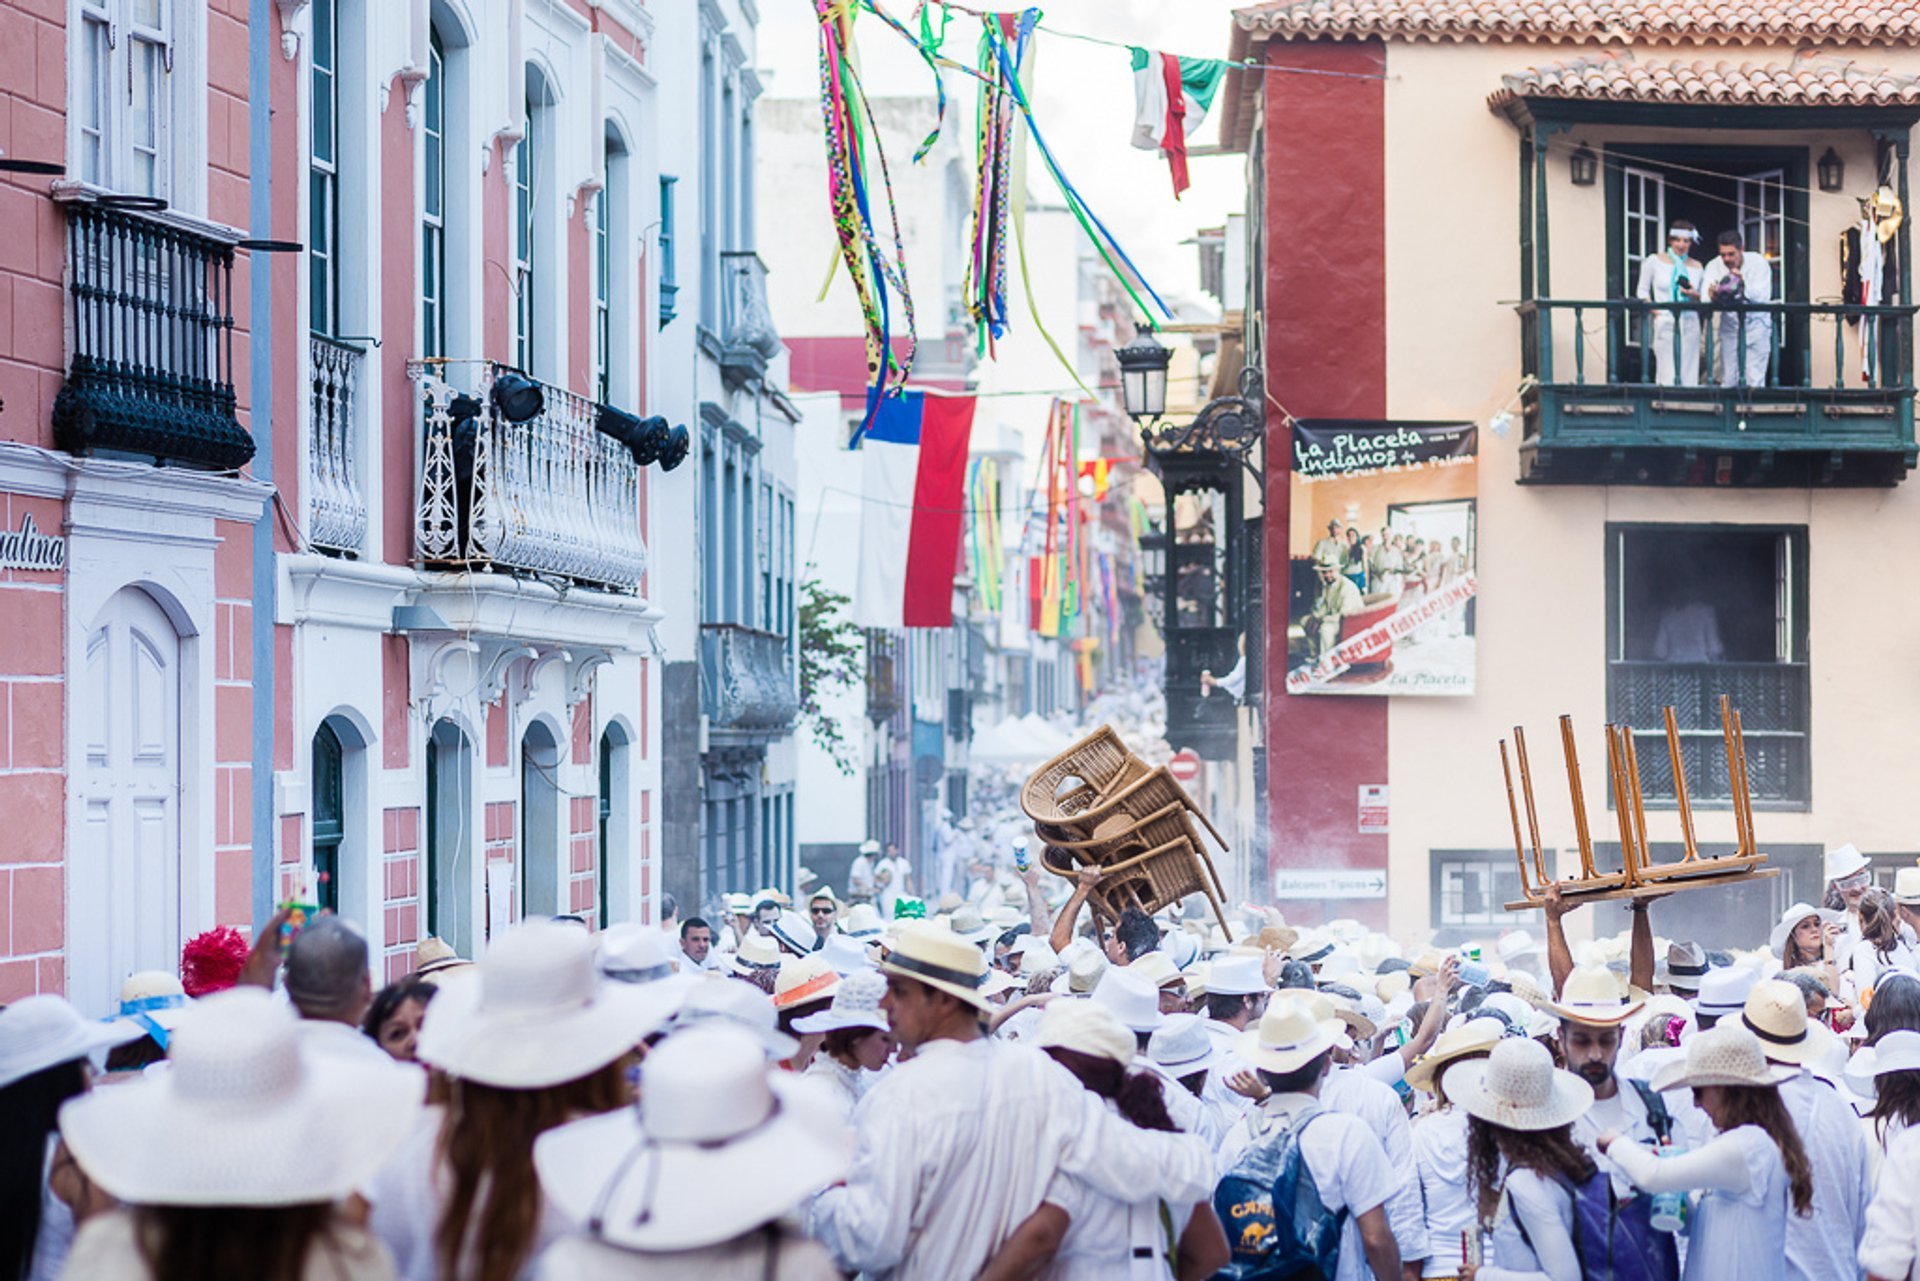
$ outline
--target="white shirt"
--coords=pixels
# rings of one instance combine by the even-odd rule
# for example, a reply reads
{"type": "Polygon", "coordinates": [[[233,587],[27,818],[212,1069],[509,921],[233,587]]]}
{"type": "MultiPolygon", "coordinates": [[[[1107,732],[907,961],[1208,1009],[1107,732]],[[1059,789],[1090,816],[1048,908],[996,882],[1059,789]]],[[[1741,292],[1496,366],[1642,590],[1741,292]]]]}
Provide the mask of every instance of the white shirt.
{"type": "Polygon", "coordinates": [[[903,894],[907,894],[911,868],[905,857],[883,858],[876,861],[874,871],[876,891],[876,905],[884,919],[892,919],[895,903],[903,894]]]}
{"type": "Polygon", "coordinates": [[[850,1119],[855,1106],[873,1079],[872,1075],[859,1068],[849,1068],[821,1049],[814,1054],[803,1074],[829,1085],[836,1100],[844,1104],[844,1113],[850,1119]]]}
{"type": "Polygon", "coordinates": [[[332,1020],[302,1019],[298,1025],[302,1057],[317,1062],[342,1062],[381,1066],[397,1070],[418,1070],[394,1059],[374,1041],[356,1027],[332,1020]]]}
{"type": "Polygon", "coordinates": [[[1363,1281],[1370,1274],[1356,1220],[1362,1215],[1387,1203],[1402,1183],[1379,1140],[1359,1118],[1325,1108],[1325,1104],[1306,1094],[1274,1094],[1241,1118],[1222,1144],[1223,1170],[1230,1170],[1247,1149],[1276,1137],[1296,1116],[1319,1101],[1325,1114],[1306,1125],[1299,1140],[1302,1161],[1324,1206],[1330,1211],[1348,1210],[1349,1217],[1343,1230],[1335,1281],[1363,1281]]]}
{"type": "Polygon", "coordinates": [[[858,1148],[845,1184],[824,1191],[807,1211],[807,1228],[847,1271],[866,1272],[873,1281],[904,1281],[974,1275],[1042,1201],[1056,1174],[1063,1171],[1083,1177],[1097,1192],[1116,1197],[1160,1197],[1172,1202],[1195,1203],[1212,1191],[1211,1165],[1201,1142],[1191,1136],[1142,1131],[1109,1112],[1078,1080],[1038,1051],[990,1037],[968,1042],[933,1040],[875,1085],[854,1109],[858,1148]]]}
{"type": "Polygon", "coordinates": [[[1407,1114],[1395,1090],[1355,1068],[1342,1067],[1331,1069],[1319,1093],[1323,1105],[1331,1110],[1356,1116],[1382,1144],[1397,1185],[1387,1204],[1388,1219],[1404,1263],[1426,1258],[1429,1252],[1407,1114]]]}
{"type": "MultiPolygon", "coordinates": [[[[1066,1211],[1071,1223],[1052,1264],[1041,1274],[1045,1281],[1167,1281],[1172,1276],[1167,1260],[1194,1209],[1194,1203],[1166,1203],[1157,1198],[1129,1201],[1098,1193],[1080,1176],[1060,1174],[1049,1189],[1046,1200],[1066,1211]],[[1174,1239],[1167,1239],[1170,1224],[1174,1239]]],[[[1107,1102],[1108,1111],[1118,1114],[1112,1102],[1107,1102]]]]}
{"type": "MultiPolygon", "coordinates": [[[[1750,249],[1743,251],[1741,267],[1737,270],[1745,287],[1740,297],[1748,302],[1761,303],[1773,301],[1772,274],[1771,265],[1763,254],[1750,249]]],[[[1713,302],[1715,288],[1735,273],[1716,255],[1706,266],[1699,292],[1702,301],[1713,302]]],[[[1750,317],[1749,324],[1770,323],[1771,314],[1764,313],[1750,317]]]]}
{"type": "Polygon", "coordinates": [[[1422,1200],[1429,1249],[1423,1275],[1435,1277],[1451,1277],[1459,1275],[1461,1233],[1477,1233],[1477,1211],[1467,1185],[1467,1114],[1455,1106],[1422,1115],[1411,1127],[1412,1152],[1422,1200]]]}
{"type": "Polygon", "coordinates": [[[776,1241],[756,1229],[715,1246],[676,1252],[643,1252],[627,1250],[582,1236],[562,1237],[542,1254],[535,1274],[542,1281],[684,1281],[687,1277],[707,1281],[841,1281],[841,1275],[818,1244],[787,1231],[776,1241]]]}
{"type": "Polygon", "coordinates": [[[848,893],[850,898],[861,898],[870,897],[874,891],[874,857],[867,854],[858,854],[849,866],[848,879],[848,893]]]}
{"type": "Polygon", "coordinates": [[[1805,1072],[1780,1084],[1780,1095],[1794,1121],[1812,1168],[1814,1191],[1812,1215],[1788,1217],[1786,1231],[1787,1276],[1794,1281],[1851,1281],[1858,1276],[1854,1258],[1865,1228],[1867,1202],[1872,1190],[1868,1146],[1851,1107],[1832,1085],[1805,1072]]]}
{"type": "Polygon", "coordinates": [[[1865,1231],[1857,1253],[1857,1263],[1871,1274],[1899,1281],[1920,1281],[1920,1130],[1910,1130],[1897,1135],[1889,1145],[1877,1187],[1867,1208],[1865,1231]]]}
{"type": "Polygon", "coordinates": [[[1573,1238],[1574,1209],[1571,1195],[1561,1186],[1529,1169],[1508,1171],[1504,1185],[1505,1193],[1493,1226],[1493,1265],[1480,1268],[1480,1281],[1582,1281],[1582,1269],[1573,1238]]]}
{"type": "Polygon", "coordinates": [[[1791,1212],[1785,1168],[1778,1148],[1763,1129],[1750,1125],[1723,1132],[1699,1149],[1663,1158],[1650,1149],[1621,1140],[1612,1145],[1607,1156],[1645,1192],[1680,1191],[1695,1192],[1684,1281],[1787,1281],[1786,1232],[1791,1212]]]}

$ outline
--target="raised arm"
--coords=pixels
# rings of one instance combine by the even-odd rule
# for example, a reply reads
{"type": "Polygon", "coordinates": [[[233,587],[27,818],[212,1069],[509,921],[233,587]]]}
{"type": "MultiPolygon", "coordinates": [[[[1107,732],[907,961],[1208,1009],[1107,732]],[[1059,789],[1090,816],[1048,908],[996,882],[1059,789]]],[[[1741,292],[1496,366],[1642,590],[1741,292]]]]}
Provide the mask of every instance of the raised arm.
{"type": "Polygon", "coordinates": [[[1102,875],[1100,868],[1093,866],[1083,866],[1077,872],[1075,889],[1053,924],[1048,943],[1056,954],[1063,953],[1072,942],[1074,925],[1081,908],[1085,905],[1092,890],[1099,882],[1102,875]]]}
{"type": "Polygon", "coordinates": [[[1742,1139],[1733,1134],[1721,1134],[1702,1147],[1676,1155],[1662,1157],[1649,1148],[1616,1134],[1601,1136],[1600,1149],[1637,1187],[1649,1192],[1721,1191],[1736,1196],[1750,1192],[1752,1175],[1745,1158],[1742,1139]]]}
{"type": "Polygon", "coordinates": [[[1542,895],[1542,905],[1551,990],[1547,995],[1556,1000],[1564,983],[1573,968],[1572,956],[1564,931],[1563,918],[1578,905],[1566,902],[1557,882],[1551,882],[1545,888],[1542,895]]]}
{"type": "Polygon", "coordinates": [[[1654,989],[1655,975],[1654,945],[1649,910],[1653,898],[1628,899],[1628,907],[1632,917],[1629,959],[1630,965],[1630,983],[1649,993],[1654,989]]]}

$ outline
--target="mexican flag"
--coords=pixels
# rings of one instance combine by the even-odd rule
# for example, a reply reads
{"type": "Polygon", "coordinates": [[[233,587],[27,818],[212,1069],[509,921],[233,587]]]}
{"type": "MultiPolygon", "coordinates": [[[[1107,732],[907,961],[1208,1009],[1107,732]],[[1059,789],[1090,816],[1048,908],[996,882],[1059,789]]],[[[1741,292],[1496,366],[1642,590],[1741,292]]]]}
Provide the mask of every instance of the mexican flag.
{"type": "Polygon", "coordinates": [[[1220,60],[1183,58],[1178,55],[1131,48],[1136,92],[1136,114],[1133,142],[1135,148],[1160,151],[1169,161],[1176,199],[1190,186],[1187,167],[1186,138],[1198,129],[1213,101],[1227,66],[1220,60]]]}

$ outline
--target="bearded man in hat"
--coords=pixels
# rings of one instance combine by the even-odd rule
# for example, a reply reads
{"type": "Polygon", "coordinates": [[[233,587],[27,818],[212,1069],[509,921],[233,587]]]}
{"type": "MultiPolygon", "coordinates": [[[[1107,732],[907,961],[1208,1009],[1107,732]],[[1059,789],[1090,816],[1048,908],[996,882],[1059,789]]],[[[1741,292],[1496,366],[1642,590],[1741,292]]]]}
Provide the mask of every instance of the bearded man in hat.
{"type": "Polygon", "coordinates": [[[808,1228],[844,1270],[908,1281],[978,1275],[1039,1209],[1056,1173],[1075,1175],[1100,1194],[1131,1202],[1156,1197],[1174,1204],[1193,1204],[1212,1192],[1212,1162],[1203,1142],[1193,1136],[1139,1129],[1112,1112],[1061,1067],[1029,1047],[983,1037],[980,1023],[990,1010],[980,990],[989,970],[982,950],[935,926],[906,928],[882,969],[889,987],[881,1006],[908,1058],[871,1088],[854,1110],[859,1149],[845,1183],[820,1194],[807,1213],[808,1228]]]}

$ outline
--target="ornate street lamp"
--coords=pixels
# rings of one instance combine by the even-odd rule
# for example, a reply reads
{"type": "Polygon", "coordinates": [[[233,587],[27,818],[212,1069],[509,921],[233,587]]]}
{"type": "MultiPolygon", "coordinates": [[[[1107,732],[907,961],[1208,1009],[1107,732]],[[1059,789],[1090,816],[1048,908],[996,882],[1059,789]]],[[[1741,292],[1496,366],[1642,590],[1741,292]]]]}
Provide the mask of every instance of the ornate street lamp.
{"type": "Polygon", "coordinates": [[[1172,352],[1156,340],[1148,328],[1140,326],[1134,340],[1115,351],[1115,357],[1121,371],[1123,399],[1126,411],[1136,422],[1149,422],[1161,418],[1166,412],[1167,372],[1172,352]]]}

